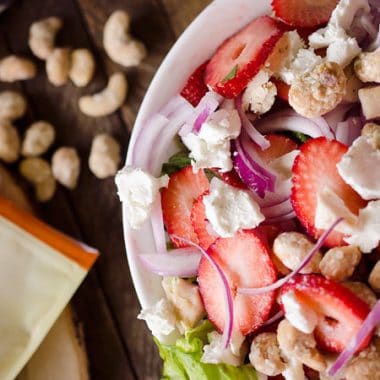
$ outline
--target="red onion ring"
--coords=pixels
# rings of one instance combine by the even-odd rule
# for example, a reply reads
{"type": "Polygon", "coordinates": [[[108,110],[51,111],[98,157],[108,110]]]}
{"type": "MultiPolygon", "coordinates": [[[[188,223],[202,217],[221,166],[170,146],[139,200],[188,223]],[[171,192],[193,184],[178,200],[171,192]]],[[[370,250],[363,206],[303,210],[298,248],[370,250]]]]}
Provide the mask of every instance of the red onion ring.
{"type": "Polygon", "coordinates": [[[192,107],[190,103],[184,98],[180,95],[177,95],[172,98],[169,101],[159,112],[162,116],[169,117],[180,108],[185,107],[191,106],[192,107]]]}
{"type": "Polygon", "coordinates": [[[364,321],[360,329],[356,335],[350,341],[344,351],[340,353],[340,354],[334,363],[329,370],[328,373],[330,376],[334,376],[348,363],[350,359],[354,356],[358,349],[373,331],[377,326],[380,322],[380,299],[375,305],[364,321]]]}
{"type": "Polygon", "coordinates": [[[140,254],[138,257],[145,267],[151,272],[163,276],[193,277],[197,275],[199,263],[202,255],[198,251],[193,248],[181,248],[179,249],[171,250],[170,252],[166,253],[140,254]]]}
{"type": "Polygon", "coordinates": [[[325,241],[330,234],[334,229],[344,218],[339,218],[324,232],[315,245],[305,257],[296,269],[283,278],[270,285],[264,287],[258,288],[238,288],[237,291],[238,293],[250,295],[256,295],[265,293],[273,291],[281,287],[295,276],[310,262],[317,252],[323,245],[325,241]]]}
{"type": "Polygon", "coordinates": [[[223,271],[217,262],[201,247],[197,244],[187,239],[174,235],[172,235],[174,238],[179,240],[198,249],[202,254],[209,262],[218,273],[223,284],[225,290],[224,294],[225,302],[225,327],[223,331],[222,339],[223,347],[227,349],[231,341],[233,326],[234,314],[232,293],[227,279],[223,271]]]}
{"type": "Polygon", "coordinates": [[[252,140],[253,141],[258,145],[259,145],[262,150],[269,148],[270,144],[268,140],[256,129],[248,118],[244,111],[242,107],[242,100],[241,96],[238,96],[235,100],[235,105],[242,123],[243,128],[252,140]]]}
{"type": "Polygon", "coordinates": [[[272,324],[272,323],[276,322],[282,318],[283,318],[285,314],[284,313],[282,310],[280,310],[273,316],[264,323],[260,328],[265,327],[272,324]]]}
{"type": "Polygon", "coordinates": [[[161,199],[161,195],[159,194],[156,199],[152,206],[151,215],[151,222],[153,231],[153,235],[156,247],[157,253],[167,253],[166,241],[162,209],[161,199]]]}
{"type": "Polygon", "coordinates": [[[341,103],[333,110],[329,112],[323,116],[326,121],[330,127],[335,133],[338,123],[344,121],[348,112],[352,107],[352,104],[347,104],[341,103]]]}

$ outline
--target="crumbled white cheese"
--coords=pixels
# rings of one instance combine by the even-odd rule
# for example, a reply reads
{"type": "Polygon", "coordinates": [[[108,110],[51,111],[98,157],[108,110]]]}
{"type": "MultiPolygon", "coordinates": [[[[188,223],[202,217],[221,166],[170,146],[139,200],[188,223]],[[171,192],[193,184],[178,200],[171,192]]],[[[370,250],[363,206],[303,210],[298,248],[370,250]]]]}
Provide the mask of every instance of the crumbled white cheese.
{"type": "Polygon", "coordinates": [[[290,85],[300,76],[310,71],[324,60],[319,56],[315,54],[315,52],[311,49],[300,49],[297,54],[294,60],[287,66],[282,69],[279,74],[280,78],[286,83],[290,85]]]}
{"type": "Polygon", "coordinates": [[[357,226],[353,234],[349,237],[345,238],[345,241],[349,244],[358,246],[360,250],[364,253],[368,253],[378,246],[380,241],[380,200],[369,202],[367,206],[359,211],[358,220],[357,226]]]}
{"type": "Polygon", "coordinates": [[[339,218],[344,218],[335,228],[336,231],[346,234],[351,234],[355,229],[357,222],[357,216],[351,212],[340,197],[328,187],[325,187],[317,193],[317,203],[315,217],[315,227],[319,229],[327,229],[339,218]]]}
{"type": "Polygon", "coordinates": [[[377,150],[371,143],[370,139],[366,136],[362,136],[355,140],[347,152],[343,156],[341,160],[337,165],[338,172],[345,182],[351,186],[362,198],[368,200],[380,198],[380,150],[377,150]]]}
{"type": "Polygon", "coordinates": [[[355,38],[349,37],[344,39],[338,39],[334,41],[329,45],[327,49],[326,56],[327,61],[331,62],[335,62],[343,67],[345,67],[350,64],[350,63],[356,56],[360,54],[361,50],[355,38]]]}
{"type": "Polygon", "coordinates": [[[311,48],[316,49],[327,47],[326,57],[327,61],[335,62],[344,67],[348,65],[361,51],[361,50],[355,38],[349,36],[350,27],[356,14],[357,14],[360,9],[369,14],[370,8],[367,0],[341,0],[333,12],[327,26],[318,30],[309,36],[309,44],[311,48]]]}
{"type": "Polygon", "coordinates": [[[126,167],[117,173],[115,180],[119,197],[121,201],[126,207],[126,214],[128,222],[133,229],[139,229],[148,218],[152,209],[152,205],[159,193],[159,189],[168,185],[169,177],[165,175],[157,179],[141,169],[137,169],[130,167],[126,167]]]}
{"type": "Polygon", "coordinates": [[[203,196],[203,201],[207,218],[211,224],[214,231],[222,237],[232,237],[238,230],[254,228],[260,224],[265,218],[260,211],[259,206],[247,192],[229,185],[215,177],[211,180],[209,195],[203,196]]]}
{"type": "Polygon", "coordinates": [[[247,87],[243,94],[242,101],[244,110],[250,109],[253,113],[263,114],[269,111],[274,104],[277,93],[277,89],[275,85],[270,81],[271,73],[265,69],[261,69],[250,82],[247,87]]]}
{"type": "Polygon", "coordinates": [[[222,335],[215,331],[208,334],[209,344],[203,347],[203,354],[200,362],[207,363],[216,364],[223,363],[235,366],[239,366],[242,365],[244,359],[244,355],[236,355],[232,352],[231,347],[225,348],[222,345],[222,335]]]}
{"type": "Polygon", "coordinates": [[[238,114],[236,110],[227,110],[223,109],[214,113],[207,122],[203,124],[198,134],[191,132],[181,137],[183,142],[190,151],[190,156],[193,160],[193,169],[196,171],[202,168],[208,168],[215,167],[220,169],[223,173],[231,170],[233,166],[231,157],[230,146],[230,140],[235,138],[240,134],[241,128],[241,122],[238,114]]]}
{"type": "Polygon", "coordinates": [[[163,335],[165,336],[170,334],[175,331],[176,325],[176,315],[174,309],[172,305],[169,301],[165,299],[161,299],[155,304],[151,308],[143,309],[137,317],[137,318],[141,320],[145,320],[149,328],[154,336],[158,337],[163,335]]]}
{"type": "Polygon", "coordinates": [[[198,286],[178,277],[164,277],[162,284],[167,298],[174,307],[177,317],[177,327],[182,334],[196,325],[205,315],[205,311],[199,292],[198,286]]]}
{"type": "Polygon", "coordinates": [[[277,174],[277,178],[279,178],[285,180],[289,179],[292,175],[292,169],[294,162],[294,161],[297,156],[299,152],[299,150],[294,150],[292,151],[279,157],[271,162],[270,165],[271,170],[275,172],[277,174]]]}
{"type": "Polygon", "coordinates": [[[283,295],[281,299],[285,313],[285,316],[291,325],[300,331],[307,334],[313,332],[318,322],[318,315],[309,307],[303,303],[300,302],[294,292],[290,291],[283,295]]]}

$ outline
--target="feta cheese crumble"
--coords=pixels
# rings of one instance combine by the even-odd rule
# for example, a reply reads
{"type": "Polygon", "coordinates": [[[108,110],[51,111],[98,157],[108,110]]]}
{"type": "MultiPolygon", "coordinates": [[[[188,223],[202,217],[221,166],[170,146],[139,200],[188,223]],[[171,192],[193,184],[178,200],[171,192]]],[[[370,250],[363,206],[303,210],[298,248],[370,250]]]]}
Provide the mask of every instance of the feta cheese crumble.
{"type": "Polygon", "coordinates": [[[260,224],[265,218],[261,212],[259,206],[246,191],[235,188],[214,177],[210,184],[210,194],[203,197],[203,202],[205,206],[206,215],[214,231],[219,235],[223,237],[232,237],[238,230],[254,228],[260,224]]]}
{"type": "Polygon", "coordinates": [[[313,332],[318,322],[318,315],[310,308],[304,304],[300,303],[294,292],[290,291],[286,293],[281,298],[285,313],[285,316],[291,325],[300,331],[307,334],[313,332]]]}
{"type": "Polygon", "coordinates": [[[339,218],[344,218],[335,228],[335,230],[344,234],[350,234],[354,231],[357,221],[357,216],[351,212],[340,197],[333,191],[330,188],[326,187],[317,193],[317,204],[315,216],[315,227],[319,229],[327,229],[339,218]]]}
{"type": "Polygon", "coordinates": [[[168,185],[169,177],[165,175],[157,179],[141,169],[137,169],[130,167],[126,167],[117,173],[115,180],[119,197],[121,201],[126,207],[126,214],[128,222],[133,229],[140,229],[144,223],[148,218],[152,209],[152,205],[159,193],[159,189],[168,185]]]}
{"type": "Polygon", "coordinates": [[[239,366],[243,364],[245,354],[244,350],[241,350],[240,348],[244,340],[244,338],[239,332],[237,336],[239,340],[235,344],[235,351],[240,342],[239,353],[237,356],[232,350],[232,343],[234,339],[234,334],[233,332],[232,341],[227,349],[222,346],[222,335],[215,331],[208,334],[209,344],[203,347],[203,354],[201,358],[201,362],[205,363],[216,364],[223,363],[235,366],[239,366]]]}
{"type": "Polygon", "coordinates": [[[344,181],[349,185],[364,199],[368,200],[380,198],[380,151],[375,148],[368,137],[362,136],[356,139],[337,165],[338,172],[344,181]]]}
{"type": "Polygon", "coordinates": [[[161,299],[151,307],[146,309],[143,309],[137,317],[137,318],[141,320],[145,320],[149,328],[154,336],[159,337],[163,335],[165,336],[171,334],[176,328],[176,317],[174,309],[172,305],[167,299],[161,299]]]}
{"type": "Polygon", "coordinates": [[[369,202],[367,206],[359,211],[357,227],[351,236],[344,239],[347,243],[353,245],[358,246],[360,250],[364,253],[368,253],[377,247],[380,241],[380,200],[369,202]]]}
{"type": "Polygon", "coordinates": [[[231,170],[233,166],[230,149],[230,140],[235,138],[240,134],[241,128],[241,122],[237,110],[226,110],[222,109],[212,114],[211,119],[203,124],[198,134],[191,132],[181,137],[183,142],[190,151],[190,156],[194,161],[192,165],[194,170],[196,171],[202,168],[206,168],[215,167],[220,169],[223,173],[231,170]]]}
{"type": "Polygon", "coordinates": [[[250,82],[245,90],[242,98],[243,108],[246,110],[250,109],[253,113],[263,114],[269,111],[274,104],[277,93],[277,89],[275,85],[270,81],[271,74],[268,70],[262,69],[250,82]]]}

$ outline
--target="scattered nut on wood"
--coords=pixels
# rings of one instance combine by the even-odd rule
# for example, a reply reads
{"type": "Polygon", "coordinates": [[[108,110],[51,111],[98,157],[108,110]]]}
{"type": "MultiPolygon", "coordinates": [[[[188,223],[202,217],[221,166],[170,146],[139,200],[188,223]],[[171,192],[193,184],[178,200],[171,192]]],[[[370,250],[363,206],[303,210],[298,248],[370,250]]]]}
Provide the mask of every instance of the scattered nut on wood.
{"type": "Polygon", "coordinates": [[[29,46],[34,55],[43,60],[47,59],[52,52],[54,48],[55,42],[55,38],[57,33],[61,28],[63,24],[61,20],[57,17],[50,17],[37,21],[32,24],[29,30],[29,46]]]}
{"type": "Polygon", "coordinates": [[[100,92],[90,96],[84,96],[79,99],[79,108],[86,116],[96,117],[105,116],[115,112],[123,104],[127,94],[128,86],[125,76],[121,73],[115,73],[110,77],[106,88],[100,92]]]}
{"type": "Polygon", "coordinates": [[[128,13],[122,10],[118,10],[113,12],[105,24],[103,34],[103,42],[104,48],[109,57],[115,62],[125,67],[136,66],[144,59],[147,53],[143,43],[133,38],[130,34],[130,18],[128,13]]]}
{"type": "Polygon", "coordinates": [[[89,158],[89,167],[92,173],[98,178],[102,179],[111,176],[115,175],[118,169],[121,160],[120,151],[120,145],[114,138],[109,135],[105,134],[100,134],[95,137],[93,141],[89,158]]]}
{"type": "Polygon", "coordinates": [[[19,170],[22,176],[30,183],[34,186],[35,193],[37,200],[41,202],[45,202],[51,199],[54,195],[56,189],[56,185],[54,177],[53,177],[51,168],[49,164],[46,160],[40,158],[34,157],[24,159],[19,166],[19,170]]]}
{"type": "Polygon", "coordinates": [[[0,81],[7,82],[14,82],[20,80],[25,80],[30,79],[35,77],[37,71],[36,66],[33,61],[29,59],[21,57],[14,55],[10,55],[0,60],[0,81]]]}
{"type": "Polygon", "coordinates": [[[21,152],[23,156],[29,157],[42,155],[47,151],[54,141],[55,137],[55,131],[53,126],[49,123],[45,121],[37,121],[30,126],[27,130],[23,141],[22,146],[21,152]]]}
{"type": "Polygon", "coordinates": [[[27,103],[24,97],[20,93],[13,91],[4,91],[0,93],[0,120],[5,120],[12,121],[22,117],[26,113],[27,103]]]}
{"type": "Polygon", "coordinates": [[[66,48],[55,48],[52,52],[48,57],[46,61],[46,70],[48,79],[52,84],[56,86],[60,86],[64,84],[68,81],[71,63],[71,53],[70,49],[66,48]]]}
{"type": "Polygon", "coordinates": [[[358,93],[364,116],[368,120],[380,117],[380,109],[379,105],[380,93],[380,85],[378,86],[374,86],[360,89],[358,93]]]}
{"type": "Polygon", "coordinates": [[[69,76],[71,80],[76,86],[80,87],[84,87],[90,82],[93,77],[95,69],[95,61],[93,56],[91,52],[87,49],[77,49],[72,52],[71,57],[71,67],[69,72],[69,76]]]}
{"type": "Polygon", "coordinates": [[[20,140],[19,135],[15,127],[5,121],[0,121],[0,159],[7,163],[11,163],[15,162],[19,158],[20,152],[20,140]]]}
{"type": "Polygon", "coordinates": [[[74,189],[77,185],[80,172],[80,159],[75,149],[70,147],[60,147],[54,154],[52,158],[52,170],[54,178],[61,184],[66,187],[70,189],[74,189]]]}

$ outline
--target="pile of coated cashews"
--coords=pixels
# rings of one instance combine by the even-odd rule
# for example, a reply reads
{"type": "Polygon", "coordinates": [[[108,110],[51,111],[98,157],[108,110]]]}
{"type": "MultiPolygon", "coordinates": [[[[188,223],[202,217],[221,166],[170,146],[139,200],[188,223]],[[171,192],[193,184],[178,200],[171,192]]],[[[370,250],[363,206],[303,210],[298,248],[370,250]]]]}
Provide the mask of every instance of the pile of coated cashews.
{"type": "MultiPolygon", "coordinates": [[[[37,121],[30,125],[21,139],[17,129],[12,123],[25,115],[27,102],[24,96],[14,91],[1,91],[0,96],[0,160],[6,163],[14,163],[23,157],[19,165],[20,174],[34,187],[36,199],[41,202],[49,201],[55,194],[57,182],[71,190],[77,187],[81,164],[77,150],[73,147],[59,147],[52,156],[51,163],[40,156],[47,152],[55,141],[55,130],[52,124],[46,121],[37,121]]],[[[62,20],[57,17],[49,17],[32,23],[29,30],[29,48],[36,57],[44,61],[48,80],[55,86],[62,86],[70,80],[76,87],[86,87],[92,79],[95,71],[95,61],[91,51],[83,48],[73,50],[68,48],[55,46],[56,35],[63,26],[62,20]]],[[[103,46],[110,59],[124,67],[138,66],[147,54],[144,44],[130,35],[130,18],[127,12],[120,10],[113,12],[104,25],[103,38],[103,46]]],[[[79,108],[82,113],[90,117],[100,117],[108,115],[119,109],[123,104],[127,95],[128,85],[125,75],[121,71],[111,75],[105,88],[96,94],[79,97],[79,108]]],[[[120,145],[111,135],[103,133],[93,139],[88,161],[89,169],[97,178],[102,179],[115,175],[121,162],[120,145]]],[[[0,59],[0,82],[13,82],[32,79],[37,75],[37,68],[33,60],[15,55],[11,55],[0,59]]]]}

